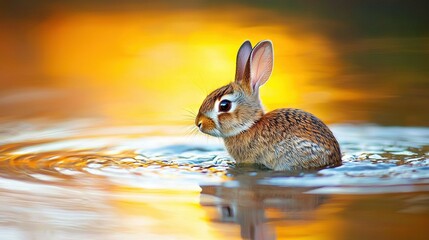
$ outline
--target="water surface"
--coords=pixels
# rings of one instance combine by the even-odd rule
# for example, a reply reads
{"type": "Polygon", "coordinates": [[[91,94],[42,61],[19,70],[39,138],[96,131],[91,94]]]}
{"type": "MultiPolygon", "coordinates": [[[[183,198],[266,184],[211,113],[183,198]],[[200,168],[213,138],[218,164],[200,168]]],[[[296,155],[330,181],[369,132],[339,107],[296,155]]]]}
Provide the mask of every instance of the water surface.
{"type": "Polygon", "coordinates": [[[344,164],[340,167],[310,172],[277,172],[255,168],[238,168],[224,150],[221,141],[200,135],[187,134],[183,126],[106,126],[96,121],[84,119],[46,124],[42,122],[10,123],[1,125],[0,152],[0,233],[7,239],[204,239],[238,239],[242,238],[261,239],[306,238],[335,239],[424,239],[429,213],[429,129],[422,127],[384,127],[373,125],[334,125],[332,128],[342,147],[344,164]]]}
{"type": "Polygon", "coordinates": [[[331,239],[426,239],[429,220],[429,117],[426,110],[429,103],[429,37],[427,1],[339,1],[335,0],[241,1],[152,1],[63,1],[0,1],[0,239],[331,239]],[[275,172],[258,168],[239,168],[225,152],[221,140],[187,132],[195,116],[185,120],[186,110],[196,112],[207,93],[232,80],[235,72],[235,58],[239,45],[247,38],[254,44],[263,39],[273,40],[275,55],[274,70],[270,79],[261,89],[261,98],[267,110],[286,107],[300,108],[313,113],[331,126],[341,145],[344,164],[340,167],[307,172],[275,172]]]}

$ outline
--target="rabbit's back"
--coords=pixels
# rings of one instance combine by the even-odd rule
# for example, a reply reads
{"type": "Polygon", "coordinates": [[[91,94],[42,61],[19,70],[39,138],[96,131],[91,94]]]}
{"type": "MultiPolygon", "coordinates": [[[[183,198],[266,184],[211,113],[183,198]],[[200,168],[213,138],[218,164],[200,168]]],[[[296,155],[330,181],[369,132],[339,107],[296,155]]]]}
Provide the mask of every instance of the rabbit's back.
{"type": "Polygon", "coordinates": [[[339,145],[334,136],[327,126],[319,119],[312,114],[298,109],[286,108],[288,109],[278,109],[266,114],[248,130],[233,137],[225,138],[225,144],[228,151],[238,163],[261,163],[272,169],[279,170],[308,169],[328,166],[336,166],[341,164],[341,155],[339,145]]]}

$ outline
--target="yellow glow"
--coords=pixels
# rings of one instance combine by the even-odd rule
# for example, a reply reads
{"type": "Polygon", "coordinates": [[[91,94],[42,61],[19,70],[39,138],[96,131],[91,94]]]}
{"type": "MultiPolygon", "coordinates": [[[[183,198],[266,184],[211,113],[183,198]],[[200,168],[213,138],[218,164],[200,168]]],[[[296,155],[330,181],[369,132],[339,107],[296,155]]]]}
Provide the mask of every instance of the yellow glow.
{"type": "Polygon", "coordinates": [[[36,29],[37,42],[41,55],[40,68],[44,75],[54,80],[51,84],[56,87],[78,89],[87,93],[96,103],[97,110],[105,116],[141,120],[145,122],[156,122],[160,120],[178,121],[183,120],[187,109],[196,112],[207,93],[233,80],[235,69],[235,60],[237,49],[245,39],[249,39],[254,44],[263,39],[270,39],[274,42],[275,62],[273,75],[266,85],[261,88],[262,99],[268,110],[281,107],[301,107],[303,102],[322,102],[335,98],[340,98],[346,94],[321,88],[317,81],[324,81],[337,75],[341,68],[340,64],[329,42],[323,36],[309,32],[301,31],[291,23],[287,24],[272,12],[252,9],[240,8],[239,12],[233,10],[196,10],[185,12],[169,12],[161,14],[154,10],[143,12],[108,13],[104,12],[91,13],[71,12],[53,16],[36,29]],[[271,22],[266,24],[255,20],[269,17],[271,22]]]}
{"type": "Polygon", "coordinates": [[[182,239],[221,239],[219,231],[211,226],[209,217],[206,212],[199,203],[200,195],[200,191],[170,190],[152,190],[126,187],[113,190],[119,194],[126,193],[123,199],[119,198],[112,203],[125,221],[118,223],[122,227],[117,227],[123,232],[134,231],[138,229],[142,230],[134,234],[142,239],[155,239],[161,236],[167,236],[182,239]],[[139,196],[143,198],[139,202],[139,196]],[[131,196],[136,196],[135,200],[131,196]]]}

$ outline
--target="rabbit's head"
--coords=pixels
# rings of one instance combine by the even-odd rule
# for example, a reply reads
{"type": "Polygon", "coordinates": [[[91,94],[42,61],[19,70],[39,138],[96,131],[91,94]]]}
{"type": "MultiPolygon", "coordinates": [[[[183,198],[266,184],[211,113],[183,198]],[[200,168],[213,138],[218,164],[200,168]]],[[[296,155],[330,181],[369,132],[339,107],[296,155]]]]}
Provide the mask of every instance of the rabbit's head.
{"type": "Polygon", "coordinates": [[[249,41],[245,41],[240,48],[237,55],[237,63],[235,81],[214,91],[208,95],[201,105],[197,116],[195,122],[200,131],[209,135],[226,138],[236,135],[248,129],[263,116],[264,112],[259,96],[259,87],[267,81],[271,74],[273,66],[273,50],[271,41],[260,41],[253,49],[249,41]]]}

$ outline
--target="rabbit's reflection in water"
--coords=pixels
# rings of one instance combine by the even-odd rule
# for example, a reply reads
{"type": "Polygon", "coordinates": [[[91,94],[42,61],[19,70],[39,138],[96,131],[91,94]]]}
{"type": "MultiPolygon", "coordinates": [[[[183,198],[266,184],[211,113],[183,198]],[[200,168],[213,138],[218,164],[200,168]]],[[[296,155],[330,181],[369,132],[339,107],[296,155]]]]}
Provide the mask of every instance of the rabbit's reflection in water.
{"type": "Polygon", "coordinates": [[[288,227],[285,222],[293,223],[313,220],[316,211],[323,203],[327,202],[329,196],[323,195],[307,194],[314,188],[296,187],[286,187],[258,184],[259,177],[255,178],[247,175],[238,176],[235,181],[226,183],[222,185],[211,185],[201,186],[202,190],[201,195],[201,203],[209,212],[216,212],[215,216],[210,216],[212,222],[229,223],[236,223],[240,225],[241,237],[245,239],[277,239],[282,236],[276,234],[276,228],[288,227]],[[210,211],[215,207],[216,211],[210,211]]]}

